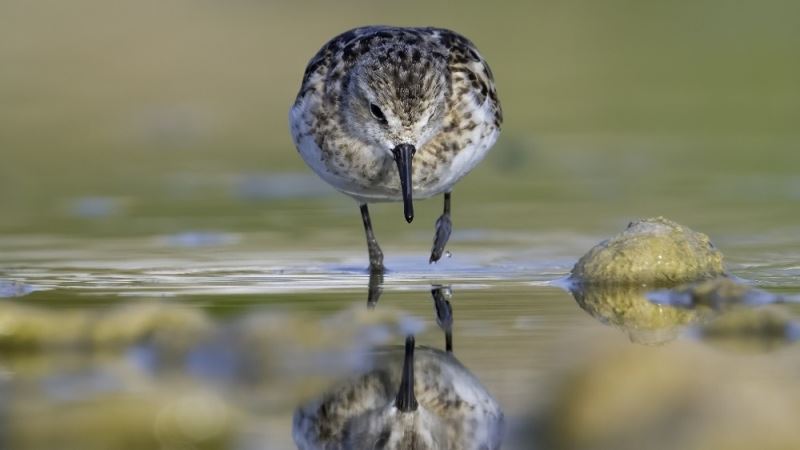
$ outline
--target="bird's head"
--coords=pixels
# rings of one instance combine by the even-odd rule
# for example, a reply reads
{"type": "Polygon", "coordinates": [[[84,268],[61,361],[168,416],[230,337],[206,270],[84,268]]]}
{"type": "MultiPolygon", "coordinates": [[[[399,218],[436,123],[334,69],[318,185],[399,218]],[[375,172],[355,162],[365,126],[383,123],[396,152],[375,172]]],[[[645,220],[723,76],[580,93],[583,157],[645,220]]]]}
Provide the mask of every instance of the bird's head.
{"type": "Polygon", "coordinates": [[[447,447],[445,427],[440,418],[432,414],[418,404],[415,394],[415,383],[414,379],[415,367],[414,361],[415,341],[413,335],[406,338],[401,380],[397,394],[392,404],[371,411],[350,422],[346,434],[348,441],[344,448],[365,448],[389,450],[400,449],[429,450],[447,447]]]}
{"type": "Polygon", "coordinates": [[[400,43],[390,44],[386,43],[360,55],[346,76],[341,104],[344,120],[344,125],[348,132],[373,148],[379,148],[396,161],[400,175],[407,222],[414,218],[411,202],[411,162],[415,151],[433,138],[442,127],[446,111],[449,88],[449,78],[445,60],[419,47],[400,43]]]}

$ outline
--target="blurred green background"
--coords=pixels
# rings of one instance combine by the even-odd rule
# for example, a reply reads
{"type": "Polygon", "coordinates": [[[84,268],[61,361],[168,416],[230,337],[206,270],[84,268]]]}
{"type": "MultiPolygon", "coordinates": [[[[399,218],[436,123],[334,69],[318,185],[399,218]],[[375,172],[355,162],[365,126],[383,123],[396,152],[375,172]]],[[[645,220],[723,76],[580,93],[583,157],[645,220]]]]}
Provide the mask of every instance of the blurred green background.
{"type": "MultiPolygon", "coordinates": [[[[303,229],[275,218],[274,211],[290,211],[350,228],[358,224],[355,208],[342,196],[315,191],[300,203],[294,195],[263,195],[258,204],[230,195],[245,177],[280,173],[299,174],[299,180],[285,179],[290,188],[314,180],[294,150],[287,128],[287,115],[307,61],[326,40],[344,30],[364,24],[433,25],[455,29],[475,41],[494,69],[506,119],[504,133],[489,160],[458,186],[454,198],[458,223],[511,228],[606,226],[610,231],[632,216],[664,214],[702,226],[703,212],[714,206],[723,221],[736,218],[744,205],[760,223],[796,221],[800,215],[784,207],[800,197],[798,126],[800,122],[800,1],[731,2],[719,0],[650,2],[620,0],[563,2],[376,2],[200,1],[4,0],[0,12],[0,232],[124,234],[165,232],[190,226],[218,227],[245,229],[303,229]],[[111,198],[130,220],[88,223],[69,211],[79,199],[111,198]],[[467,206],[488,213],[476,218],[466,212],[467,206]]],[[[402,229],[396,207],[378,207],[390,240],[402,229]]],[[[433,224],[438,201],[423,205],[433,224]]]]}

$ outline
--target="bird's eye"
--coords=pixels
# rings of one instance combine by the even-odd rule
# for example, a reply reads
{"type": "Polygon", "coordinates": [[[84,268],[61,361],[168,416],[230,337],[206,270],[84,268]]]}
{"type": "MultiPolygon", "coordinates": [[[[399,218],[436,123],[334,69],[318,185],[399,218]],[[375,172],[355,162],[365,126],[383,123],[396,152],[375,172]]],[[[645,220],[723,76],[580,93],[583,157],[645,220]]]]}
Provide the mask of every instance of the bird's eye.
{"type": "Polygon", "coordinates": [[[370,104],[370,111],[373,117],[377,120],[382,123],[386,123],[386,118],[379,107],[378,106],[374,104],[370,104]]]}

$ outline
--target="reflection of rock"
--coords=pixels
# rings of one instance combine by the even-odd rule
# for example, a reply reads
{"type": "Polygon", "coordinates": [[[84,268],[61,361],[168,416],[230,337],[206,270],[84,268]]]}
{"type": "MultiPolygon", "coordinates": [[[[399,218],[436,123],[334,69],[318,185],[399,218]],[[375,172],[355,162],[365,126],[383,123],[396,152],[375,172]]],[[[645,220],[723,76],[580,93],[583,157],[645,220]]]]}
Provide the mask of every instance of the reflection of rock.
{"type": "Polygon", "coordinates": [[[682,308],[695,308],[699,306],[704,306],[716,311],[723,311],[736,306],[757,306],[774,303],[778,303],[783,301],[782,297],[738,282],[728,277],[719,277],[708,280],[704,280],[686,285],[682,285],[672,289],[659,290],[648,293],[647,297],[652,303],[674,306],[682,308]]]}
{"type": "Polygon", "coordinates": [[[339,385],[319,399],[300,407],[295,414],[293,435],[298,446],[301,450],[353,448],[418,449],[497,449],[501,445],[503,426],[503,414],[496,402],[475,377],[449,353],[427,348],[419,348],[413,351],[413,337],[410,346],[407,340],[405,355],[402,349],[389,349],[377,352],[374,369],[339,385]],[[409,347],[413,353],[409,362],[409,347]],[[414,369],[408,374],[409,366],[414,369]]]}
{"type": "Polygon", "coordinates": [[[800,338],[800,327],[784,310],[773,307],[766,308],[734,310],[720,316],[698,328],[697,333],[704,341],[726,349],[748,353],[770,351],[790,344],[800,338]]]}
{"type": "Polygon", "coordinates": [[[782,358],[744,360],[691,343],[682,343],[667,347],[652,347],[605,345],[603,351],[581,359],[581,352],[575,352],[570,359],[579,361],[563,372],[554,374],[549,396],[535,413],[533,422],[520,434],[521,448],[540,448],[554,450],[638,450],[644,448],[655,450],[702,450],[795,449],[800,447],[800,386],[795,375],[798,369],[796,353],[782,358]]]}
{"type": "Polygon", "coordinates": [[[579,305],[593,316],[601,321],[624,329],[633,341],[643,343],[661,343],[673,339],[678,333],[678,328],[697,319],[694,312],[651,303],[645,296],[648,286],[672,286],[684,282],[714,277],[724,274],[721,253],[714,248],[706,235],[696,232],[662,217],[634,221],[620,234],[595,246],[576,263],[569,278],[569,288],[579,305]]]}
{"type": "Polygon", "coordinates": [[[620,328],[627,333],[632,341],[645,344],[660,344],[674,339],[678,334],[681,328],[697,319],[697,312],[653,304],[645,297],[646,289],[640,286],[608,285],[590,284],[572,286],[571,291],[579,306],[601,322],[620,328]]]}
{"type": "Polygon", "coordinates": [[[699,233],[662,217],[634,221],[620,234],[595,246],[577,262],[572,271],[570,279],[580,283],[672,285],[679,283],[717,276],[723,274],[722,254],[714,248],[706,235],[699,233]]]}

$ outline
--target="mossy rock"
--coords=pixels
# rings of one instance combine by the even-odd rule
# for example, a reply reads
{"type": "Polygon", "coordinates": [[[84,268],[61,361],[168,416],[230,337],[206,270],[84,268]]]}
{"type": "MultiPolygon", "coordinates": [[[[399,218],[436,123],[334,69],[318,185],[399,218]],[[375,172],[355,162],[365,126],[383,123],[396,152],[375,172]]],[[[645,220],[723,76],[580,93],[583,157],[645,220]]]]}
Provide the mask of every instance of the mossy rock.
{"type": "Polygon", "coordinates": [[[576,263],[571,273],[570,281],[588,284],[633,284],[655,286],[671,286],[676,284],[724,275],[723,256],[713,245],[707,235],[695,231],[662,217],[656,217],[633,222],[621,233],[595,246],[576,263]]]}

